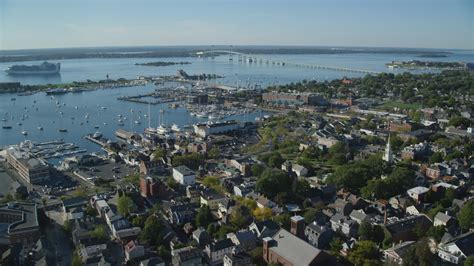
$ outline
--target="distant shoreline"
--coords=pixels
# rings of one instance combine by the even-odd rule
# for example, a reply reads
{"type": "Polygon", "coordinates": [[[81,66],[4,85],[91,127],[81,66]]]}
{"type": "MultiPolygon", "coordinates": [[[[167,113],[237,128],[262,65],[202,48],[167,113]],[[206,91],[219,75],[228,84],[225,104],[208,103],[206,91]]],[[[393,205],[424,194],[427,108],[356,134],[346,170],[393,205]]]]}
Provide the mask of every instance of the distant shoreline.
{"type": "MultiPolygon", "coordinates": [[[[198,57],[196,53],[211,50],[211,46],[194,46],[192,47],[154,47],[88,48],[68,48],[48,49],[26,50],[6,50],[0,51],[0,62],[48,61],[53,60],[83,59],[100,58],[104,59],[123,58],[165,58],[176,57],[180,58],[191,57],[198,57]]],[[[415,49],[393,48],[365,48],[323,47],[305,47],[283,46],[235,46],[231,51],[247,54],[358,54],[362,53],[375,54],[405,54],[416,55],[422,57],[445,57],[452,53],[447,51],[432,49],[415,49]]],[[[223,55],[227,54],[228,46],[218,46],[213,48],[217,51],[213,55],[223,55]]],[[[202,56],[212,56],[209,54],[199,55],[202,56]]]]}
{"type": "Polygon", "coordinates": [[[155,62],[139,63],[135,63],[136,66],[149,66],[158,67],[165,66],[180,65],[184,65],[191,64],[191,62],[171,62],[157,61],[159,62],[155,62]]]}

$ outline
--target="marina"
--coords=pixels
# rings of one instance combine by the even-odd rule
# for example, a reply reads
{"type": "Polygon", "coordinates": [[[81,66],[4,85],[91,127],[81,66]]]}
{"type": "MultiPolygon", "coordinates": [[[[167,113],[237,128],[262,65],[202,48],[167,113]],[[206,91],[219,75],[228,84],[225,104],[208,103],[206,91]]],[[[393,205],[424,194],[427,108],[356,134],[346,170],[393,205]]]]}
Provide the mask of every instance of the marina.
{"type": "Polygon", "coordinates": [[[45,159],[62,158],[73,155],[87,152],[87,149],[80,149],[79,146],[73,143],[68,143],[62,140],[57,140],[45,142],[38,143],[28,140],[26,140],[20,143],[21,147],[29,150],[35,157],[45,159]]]}

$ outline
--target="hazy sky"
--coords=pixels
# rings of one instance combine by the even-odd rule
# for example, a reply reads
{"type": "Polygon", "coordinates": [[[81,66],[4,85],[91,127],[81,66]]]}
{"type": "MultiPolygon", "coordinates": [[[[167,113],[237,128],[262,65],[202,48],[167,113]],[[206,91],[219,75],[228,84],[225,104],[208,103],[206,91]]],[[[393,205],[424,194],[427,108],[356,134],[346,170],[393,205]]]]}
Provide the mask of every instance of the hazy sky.
{"type": "Polygon", "coordinates": [[[0,49],[101,46],[181,45],[206,44],[234,44],[344,46],[453,48],[474,49],[474,0],[0,0],[0,49]]]}

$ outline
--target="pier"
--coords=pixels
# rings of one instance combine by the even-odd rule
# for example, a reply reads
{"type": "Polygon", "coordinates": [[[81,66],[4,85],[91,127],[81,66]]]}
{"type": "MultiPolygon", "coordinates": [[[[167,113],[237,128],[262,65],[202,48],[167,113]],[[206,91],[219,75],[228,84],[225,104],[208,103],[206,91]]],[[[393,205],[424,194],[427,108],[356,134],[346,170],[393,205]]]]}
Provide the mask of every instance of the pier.
{"type": "Polygon", "coordinates": [[[133,96],[127,96],[119,97],[116,99],[123,101],[127,101],[131,102],[147,104],[156,105],[164,103],[169,103],[177,101],[175,99],[167,98],[163,98],[158,95],[155,93],[150,93],[148,94],[139,95],[133,96]],[[157,99],[154,101],[148,101],[143,99],[143,98],[147,98],[145,97],[151,97],[157,99]]]}

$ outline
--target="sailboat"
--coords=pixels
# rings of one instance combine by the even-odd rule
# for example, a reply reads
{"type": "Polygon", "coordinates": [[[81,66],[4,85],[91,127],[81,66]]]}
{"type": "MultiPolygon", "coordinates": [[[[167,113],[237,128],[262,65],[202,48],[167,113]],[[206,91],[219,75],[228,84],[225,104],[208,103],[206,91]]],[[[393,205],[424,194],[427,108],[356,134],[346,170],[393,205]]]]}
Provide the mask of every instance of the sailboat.
{"type": "Polygon", "coordinates": [[[145,128],[145,132],[150,133],[156,133],[156,129],[152,127],[151,126],[151,119],[150,108],[150,104],[148,104],[148,116],[147,114],[148,120],[148,126],[149,127],[145,128]]]}

